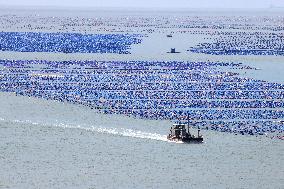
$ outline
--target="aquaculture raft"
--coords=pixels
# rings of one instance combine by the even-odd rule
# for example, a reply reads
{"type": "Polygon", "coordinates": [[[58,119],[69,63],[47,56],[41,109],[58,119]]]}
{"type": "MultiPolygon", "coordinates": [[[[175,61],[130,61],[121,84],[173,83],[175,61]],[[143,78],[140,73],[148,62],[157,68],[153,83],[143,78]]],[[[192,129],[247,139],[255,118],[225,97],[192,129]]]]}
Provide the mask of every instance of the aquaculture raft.
{"type": "Polygon", "coordinates": [[[202,143],[203,141],[203,137],[204,136],[200,135],[200,129],[198,129],[198,135],[196,136],[191,134],[189,130],[189,124],[186,130],[186,124],[175,124],[171,127],[170,132],[170,133],[167,137],[168,140],[173,141],[179,142],[179,141],[187,143],[202,143]]]}

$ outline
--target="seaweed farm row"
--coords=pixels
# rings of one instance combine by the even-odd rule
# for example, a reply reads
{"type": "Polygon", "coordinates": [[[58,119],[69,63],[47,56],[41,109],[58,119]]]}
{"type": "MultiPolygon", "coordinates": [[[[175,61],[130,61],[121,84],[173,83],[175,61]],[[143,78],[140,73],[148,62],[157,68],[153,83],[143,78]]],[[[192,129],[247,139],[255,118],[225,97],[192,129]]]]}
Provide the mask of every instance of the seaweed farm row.
{"type": "Polygon", "coordinates": [[[14,92],[18,95],[30,96],[86,105],[93,109],[109,114],[123,114],[136,117],[150,119],[168,119],[174,121],[185,122],[189,118],[193,125],[200,128],[220,131],[255,135],[269,133],[279,133],[284,131],[284,84],[264,81],[251,78],[241,77],[238,73],[221,70],[242,70],[255,69],[240,63],[208,62],[158,61],[68,61],[58,62],[54,61],[24,60],[0,60],[0,91],[5,92],[14,92]]]}
{"type": "Polygon", "coordinates": [[[107,53],[130,54],[129,50],[133,44],[137,44],[141,43],[142,39],[142,35],[134,34],[91,34],[69,33],[51,33],[29,32],[0,32],[0,51],[6,51],[29,52],[51,52],[74,53],[107,53]]]}
{"type": "Polygon", "coordinates": [[[283,33],[277,33],[255,32],[219,32],[218,35],[210,35],[213,37],[212,42],[201,43],[196,46],[190,49],[191,52],[218,55],[279,55],[284,56],[284,38],[283,33]]]}
{"type": "Polygon", "coordinates": [[[37,31],[44,32],[49,31],[68,32],[72,31],[87,32],[110,32],[139,33],[144,32],[142,33],[164,32],[164,29],[177,29],[182,32],[187,31],[192,31],[192,29],[213,31],[218,30],[227,30],[258,31],[262,30],[271,31],[284,31],[283,23],[284,19],[283,15],[266,15],[268,16],[260,15],[230,15],[225,16],[219,15],[199,15],[194,12],[190,15],[180,15],[176,14],[168,15],[157,14],[151,15],[137,12],[137,15],[125,14],[118,14],[114,17],[104,16],[101,14],[83,17],[73,15],[67,16],[49,16],[29,14],[30,15],[20,15],[6,14],[0,16],[0,31],[37,31]]]}

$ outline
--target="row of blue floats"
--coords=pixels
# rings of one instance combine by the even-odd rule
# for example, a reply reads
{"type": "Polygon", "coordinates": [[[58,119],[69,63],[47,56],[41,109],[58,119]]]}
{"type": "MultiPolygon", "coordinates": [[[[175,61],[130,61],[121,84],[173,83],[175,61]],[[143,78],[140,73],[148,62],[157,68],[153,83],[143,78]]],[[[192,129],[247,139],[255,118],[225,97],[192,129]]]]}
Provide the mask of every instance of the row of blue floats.
{"type": "Polygon", "coordinates": [[[220,34],[213,37],[212,42],[199,43],[196,47],[192,47],[189,51],[196,53],[202,53],[216,55],[277,55],[284,56],[284,35],[276,33],[252,32],[224,32],[220,34]]]}
{"type": "Polygon", "coordinates": [[[5,92],[14,92],[19,95],[23,95],[68,102],[78,104],[82,104],[98,111],[110,114],[121,114],[150,119],[168,119],[179,122],[186,122],[189,114],[191,124],[197,127],[225,132],[255,135],[261,135],[265,133],[280,133],[284,131],[284,84],[264,81],[251,78],[241,77],[238,73],[221,71],[226,70],[240,70],[255,69],[239,63],[207,62],[149,61],[66,61],[58,62],[54,61],[24,60],[0,60],[0,91],[5,92]]]}
{"type": "Polygon", "coordinates": [[[30,32],[0,32],[0,51],[6,51],[29,52],[50,52],[73,53],[109,53],[130,54],[129,50],[132,45],[141,43],[143,35],[139,34],[92,34],[70,33],[52,33],[30,32]]]}

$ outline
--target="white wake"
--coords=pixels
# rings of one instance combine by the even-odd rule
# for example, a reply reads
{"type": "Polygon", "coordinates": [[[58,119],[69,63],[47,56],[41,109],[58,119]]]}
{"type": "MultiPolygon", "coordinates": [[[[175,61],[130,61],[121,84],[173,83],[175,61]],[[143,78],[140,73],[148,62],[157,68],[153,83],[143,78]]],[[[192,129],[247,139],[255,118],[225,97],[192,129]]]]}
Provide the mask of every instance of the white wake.
{"type": "Polygon", "coordinates": [[[162,135],[157,133],[153,133],[145,132],[137,130],[122,128],[118,128],[98,126],[78,125],[67,124],[61,123],[57,123],[49,124],[36,122],[29,120],[4,120],[6,119],[0,117],[0,121],[27,124],[35,125],[48,126],[59,127],[63,128],[78,129],[86,130],[88,131],[102,133],[114,135],[118,135],[120,136],[137,138],[148,139],[162,141],[168,141],[166,135],[162,135]]]}

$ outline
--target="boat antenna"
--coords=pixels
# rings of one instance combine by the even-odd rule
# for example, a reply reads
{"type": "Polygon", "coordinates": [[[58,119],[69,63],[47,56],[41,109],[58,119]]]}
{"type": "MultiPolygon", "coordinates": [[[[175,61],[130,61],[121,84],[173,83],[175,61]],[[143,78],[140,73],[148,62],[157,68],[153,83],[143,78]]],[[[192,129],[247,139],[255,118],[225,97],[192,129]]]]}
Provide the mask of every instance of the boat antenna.
{"type": "Polygon", "coordinates": [[[200,127],[198,125],[198,138],[200,135],[200,127]]]}
{"type": "Polygon", "coordinates": [[[189,112],[187,112],[187,122],[188,134],[189,132],[189,112]]]}

